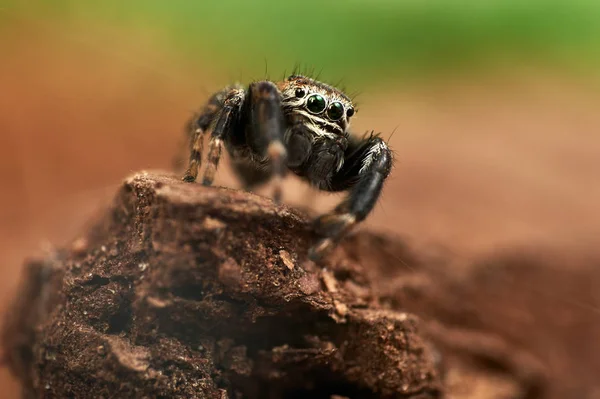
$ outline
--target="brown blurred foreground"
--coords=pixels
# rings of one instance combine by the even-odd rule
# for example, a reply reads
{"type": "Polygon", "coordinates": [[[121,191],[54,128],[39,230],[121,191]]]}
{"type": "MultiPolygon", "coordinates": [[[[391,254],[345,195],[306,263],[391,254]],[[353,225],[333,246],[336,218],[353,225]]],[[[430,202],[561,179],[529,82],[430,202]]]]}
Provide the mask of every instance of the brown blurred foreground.
{"type": "MultiPolygon", "coordinates": [[[[598,279],[590,276],[585,287],[569,278],[569,269],[592,263],[585,261],[600,252],[600,133],[599,93],[591,82],[549,77],[530,70],[520,78],[493,78],[466,77],[435,87],[390,88],[386,93],[361,96],[355,130],[396,131],[390,140],[399,160],[377,209],[366,225],[389,233],[407,236],[420,246],[439,242],[458,258],[472,259],[513,245],[531,248],[552,248],[557,267],[550,267],[546,278],[519,279],[518,270],[509,269],[501,276],[513,295],[541,301],[548,313],[560,307],[561,334],[547,336],[556,348],[571,355],[591,356],[589,336],[571,329],[570,320],[594,329],[600,323],[598,279]],[[561,256],[582,261],[560,262],[561,256]]],[[[207,80],[208,74],[171,69],[165,58],[125,42],[114,45],[116,53],[130,55],[126,62],[82,45],[34,35],[16,40],[13,47],[5,49],[0,71],[0,108],[2,196],[0,200],[1,284],[2,304],[14,288],[24,257],[39,253],[45,241],[57,245],[74,236],[88,216],[109,200],[121,178],[137,169],[168,167],[181,137],[180,127],[194,108],[225,80],[207,80]],[[162,75],[138,66],[148,64],[172,73],[162,75]]],[[[505,311],[535,325],[540,315],[533,313],[543,307],[505,306],[493,301],[493,285],[489,297],[477,297],[477,302],[490,308],[472,317],[492,318],[505,311]]],[[[600,366],[582,362],[576,373],[581,384],[600,379],[600,366]]],[[[290,180],[286,194],[290,204],[303,204],[307,190],[290,180]]],[[[13,398],[16,386],[3,370],[0,396],[13,398]]],[[[310,205],[321,210],[334,204],[340,197],[320,195],[310,205]]],[[[217,182],[234,186],[224,161],[217,182]]],[[[461,279],[461,267],[449,271],[461,279]]],[[[458,308],[468,305],[467,301],[454,304],[458,308]]],[[[411,267],[399,261],[397,268],[411,267]]]]}

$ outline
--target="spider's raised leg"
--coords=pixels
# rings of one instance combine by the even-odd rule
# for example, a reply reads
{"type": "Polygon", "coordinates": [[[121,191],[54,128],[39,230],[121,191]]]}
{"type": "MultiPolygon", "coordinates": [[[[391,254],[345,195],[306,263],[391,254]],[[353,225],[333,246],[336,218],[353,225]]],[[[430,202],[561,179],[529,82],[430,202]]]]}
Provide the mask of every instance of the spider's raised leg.
{"type": "Polygon", "coordinates": [[[223,102],[223,105],[211,134],[207,164],[203,177],[202,185],[208,186],[212,184],[220,158],[223,146],[223,142],[225,135],[230,133],[231,129],[235,127],[233,123],[238,120],[240,116],[245,97],[245,91],[241,88],[232,88],[229,92],[223,102]]]}
{"type": "Polygon", "coordinates": [[[385,142],[378,135],[371,135],[363,140],[351,139],[345,154],[345,161],[343,166],[333,178],[329,190],[334,191],[350,190],[349,196],[331,212],[316,219],[314,225],[315,232],[323,238],[309,251],[309,256],[312,260],[317,261],[331,250],[355,225],[363,220],[371,211],[379,198],[384,182],[392,169],[392,153],[385,142]]]}
{"type": "Polygon", "coordinates": [[[191,118],[186,125],[186,138],[189,143],[189,154],[188,167],[184,175],[183,180],[189,182],[194,182],[197,177],[199,168],[201,164],[201,159],[203,148],[203,137],[215,117],[221,109],[224,101],[227,95],[233,88],[227,87],[211,96],[202,110],[191,118]]]}
{"type": "MultiPolygon", "coordinates": [[[[273,200],[280,203],[281,195],[281,183],[285,175],[287,151],[283,143],[285,124],[281,101],[281,95],[277,87],[272,82],[266,81],[252,83],[249,88],[251,113],[250,112],[251,124],[246,141],[252,150],[270,162],[271,174],[274,179],[274,191],[273,200]]],[[[265,175],[259,172],[257,182],[264,179],[265,175]]]]}

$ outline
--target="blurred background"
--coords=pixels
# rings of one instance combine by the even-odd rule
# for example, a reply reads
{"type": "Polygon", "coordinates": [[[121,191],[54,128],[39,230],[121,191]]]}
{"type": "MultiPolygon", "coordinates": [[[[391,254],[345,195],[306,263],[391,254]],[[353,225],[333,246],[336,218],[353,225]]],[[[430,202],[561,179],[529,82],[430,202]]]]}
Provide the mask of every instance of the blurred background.
{"type": "MultiPolygon", "coordinates": [[[[437,242],[466,258],[513,245],[544,243],[586,253],[595,251],[600,237],[600,2],[568,0],[415,1],[411,0],[196,1],[106,0],[100,2],[65,0],[0,0],[0,268],[0,304],[4,304],[14,290],[24,258],[72,238],[91,214],[110,200],[117,185],[128,175],[142,169],[168,169],[181,141],[183,124],[212,92],[234,81],[244,83],[263,78],[279,80],[297,66],[327,82],[344,86],[359,104],[353,127],[359,134],[371,129],[385,133],[398,160],[379,205],[364,226],[409,238],[424,245],[437,242]]],[[[292,178],[286,184],[285,201],[324,211],[340,200],[339,196],[314,193],[292,178]]],[[[6,371],[0,369],[0,397],[15,397],[17,387],[6,371]]],[[[215,183],[236,187],[224,158],[215,183]]],[[[589,320],[600,323],[600,313],[590,304],[589,320]]]]}

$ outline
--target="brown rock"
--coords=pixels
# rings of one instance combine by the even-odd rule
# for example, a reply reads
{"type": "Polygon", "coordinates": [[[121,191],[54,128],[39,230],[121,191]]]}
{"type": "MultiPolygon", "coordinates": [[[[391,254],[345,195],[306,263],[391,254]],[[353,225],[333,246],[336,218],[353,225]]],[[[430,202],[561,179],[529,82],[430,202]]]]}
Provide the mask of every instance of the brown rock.
{"type": "Polygon", "coordinates": [[[426,269],[401,243],[367,233],[354,235],[320,266],[307,261],[306,252],[313,240],[304,216],[287,207],[274,205],[269,199],[240,191],[183,183],[176,178],[143,173],[129,178],[115,197],[114,203],[88,232],[50,259],[29,262],[3,335],[8,364],[24,385],[26,397],[66,398],[137,397],[227,398],[341,397],[362,398],[439,398],[446,392],[452,398],[474,398],[477,392],[486,392],[487,397],[523,397],[532,393],[542,395],[546,384],[545,371],[535,355],[514,346],[486,326],[450,326],[445,316],[459,310],[446,308],[457,296],[441,286],[434,288],[443,267],[426,269]],[[398,266],[398,255],[412,260],[411,270],[398,266]],[[434,295],[443,291],[447,298],[434,295]]]}

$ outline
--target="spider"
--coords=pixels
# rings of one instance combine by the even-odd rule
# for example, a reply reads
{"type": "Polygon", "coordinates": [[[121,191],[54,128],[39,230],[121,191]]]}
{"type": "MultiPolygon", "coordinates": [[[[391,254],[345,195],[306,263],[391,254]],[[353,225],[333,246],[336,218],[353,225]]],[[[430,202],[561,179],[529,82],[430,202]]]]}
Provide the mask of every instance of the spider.
{"type": "Polygon", "coordinates": [[[216,172],[223,146],[228,150],[234,171],[247,191],[270,180],[274,183],[273,201],[279,203],[281,199],[281,181],[289,170],[319,189],[331,192],[349,191],[347,197],[334,210],[315,219],[313,227],[319,239],[309,250],[308,258],[316,262],[334,248],[347,233],[371,212],[379,197],[384,183],[392,168],[392,152],[379,134],[371,133],[358,138],[348,130],[350,120],[356,111],[351,99],[340,90],[332,86],[302,75],[295,74],[280,82],[266,80],[254,82],[247,87],[238,84],[226,87],[212,95],[204,107],[188,123],[186,129],[190,139],[188,167],[182,180],[186,182],[196,182],[201,161],[204,134],[211,129],[207,163],[202,180],[202,185],[211,186],[216,172]]]}

